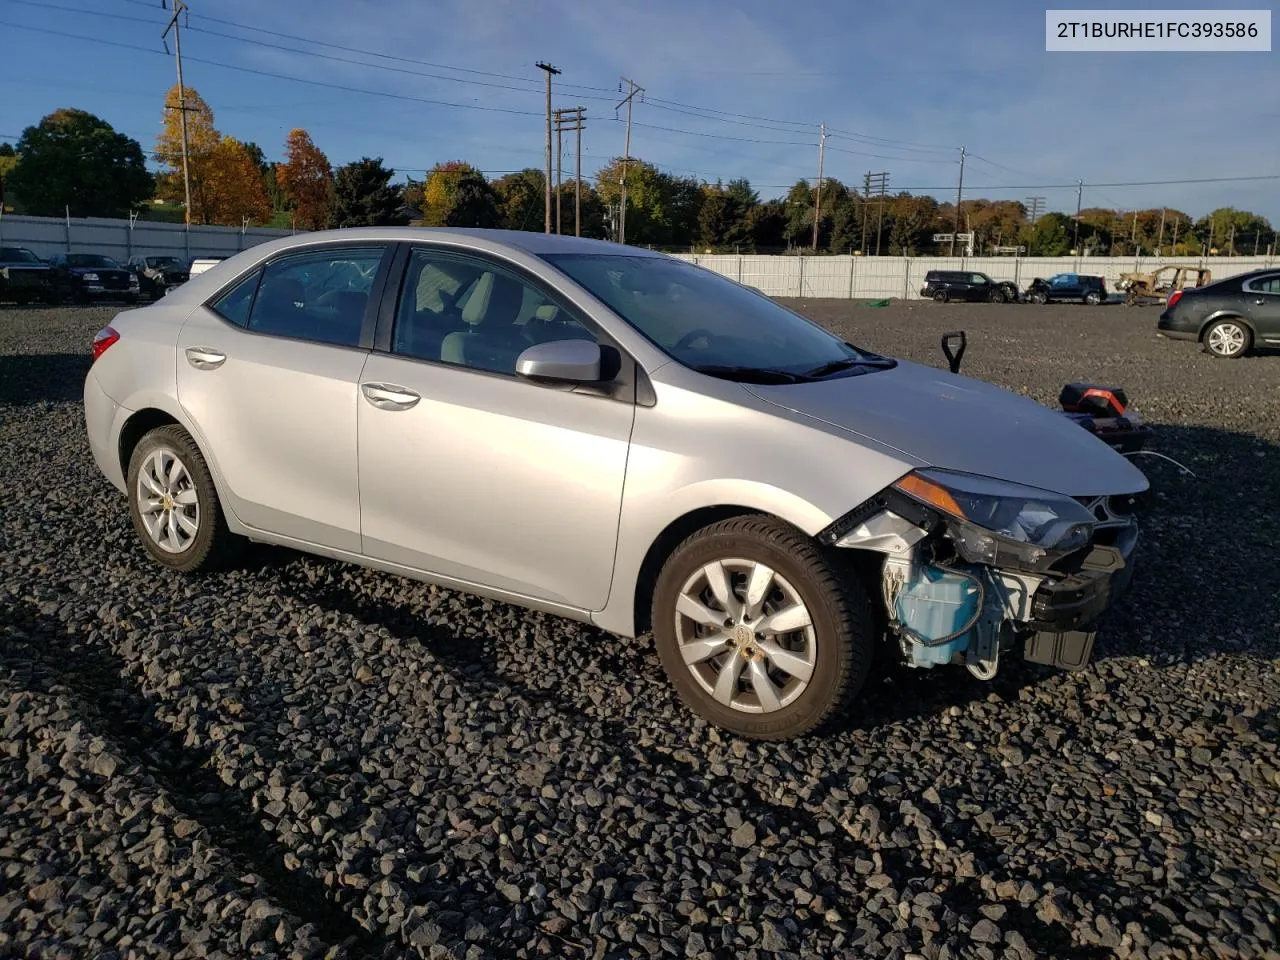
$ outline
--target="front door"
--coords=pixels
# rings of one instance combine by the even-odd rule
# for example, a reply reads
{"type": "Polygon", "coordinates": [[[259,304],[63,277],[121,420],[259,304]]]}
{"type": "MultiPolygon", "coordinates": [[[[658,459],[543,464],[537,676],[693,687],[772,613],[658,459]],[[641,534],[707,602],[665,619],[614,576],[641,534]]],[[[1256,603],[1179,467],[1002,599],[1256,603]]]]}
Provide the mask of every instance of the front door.
{"type": "Polygon", "coordinates": [[[177,358],[178,399],[224,477],[229,504],[243,522],[256,529],[353,553],[360,549],[356,443],[357,384],[368,354],[375,305],[367,307],[387,245],[326,244],[315,250],[284,255],[251,274],[217,300],[195,312],[180,331],[177,358]]]}
{"type": "Polygon", "coordinates": [[[365,555],[484,586],[582,609],[602,609],[610,589],[627,455],[634,414],[634,397],[535,384],[515,376],[515,359],[527,346],[550,339],[600,339],[594,324],[561,303],[543,282],[480,256],[418,246],[408,256],[386,351],[373,352],[363,371],[358,405],[360,512],[365,555]]]}

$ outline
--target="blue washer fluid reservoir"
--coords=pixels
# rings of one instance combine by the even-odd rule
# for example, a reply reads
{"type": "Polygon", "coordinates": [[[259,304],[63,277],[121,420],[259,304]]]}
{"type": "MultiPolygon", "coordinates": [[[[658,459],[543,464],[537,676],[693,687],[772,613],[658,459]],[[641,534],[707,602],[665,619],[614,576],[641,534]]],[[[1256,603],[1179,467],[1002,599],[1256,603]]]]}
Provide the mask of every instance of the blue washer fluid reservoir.
{"type": "MultiPolygon", "coordinates": [[[[973,579],[930,565],[913,565],[912,571],[898,594],[896,605],[897,618],[912,634],[911,639],[935,640],[952,634],[974,618],[982,599],[980,587],[973,579]]],[[[927,646],[918,642],[910,643],[912,661],[919,667],[950,663],[955,654],[966,652],[973,631],[966,632],[939,646],[927,646]]]]}

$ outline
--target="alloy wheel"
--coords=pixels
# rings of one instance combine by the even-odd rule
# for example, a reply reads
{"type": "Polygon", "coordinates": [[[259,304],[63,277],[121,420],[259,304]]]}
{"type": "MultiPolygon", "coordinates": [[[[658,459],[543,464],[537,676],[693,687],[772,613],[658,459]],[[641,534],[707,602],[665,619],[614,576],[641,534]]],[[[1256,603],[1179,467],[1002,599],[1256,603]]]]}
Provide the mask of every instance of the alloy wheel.
{"type": "Polygon", "coordinates": [[[746,713],[772,713],[795,701],[810,683],[816,662],[817,640],[811,614],[797,590],[784,576],[763,563],[737,558],[709,562],[694,572],[682,586],[676,605],[675,626],[679,653],[699,686],[723,706],[746,713]]]}
{"type": "Polygon", "coordinates": [[[166,448],[156,448],[143,462],[137,476],[136,493],[138,508],[144,528],[153,542],[166,553],[177,554],[188,549],[200,529],[200,505],[194,481],[187,467],[174,451],[166,448]]]}
{"type": "Polygon", "coordinates": [[[1233,357],[1240,353],[1244,348],[1247,338],[1245,331],[1240,325],[1233,322],[1222,322],[1212,327],[1207,336],[1207,344],[1211,352],[1223,357],[1233,357]]]}

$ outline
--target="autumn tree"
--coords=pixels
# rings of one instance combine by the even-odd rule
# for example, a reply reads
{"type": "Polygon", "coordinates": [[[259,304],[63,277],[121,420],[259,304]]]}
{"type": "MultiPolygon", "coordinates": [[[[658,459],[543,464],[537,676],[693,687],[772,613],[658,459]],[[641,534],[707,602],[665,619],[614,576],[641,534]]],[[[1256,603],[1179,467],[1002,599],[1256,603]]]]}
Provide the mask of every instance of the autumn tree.
{"type": "Polygon", "coordinates": [[[333,177],[331,165],[323,152],[319,150],[305,130],[295,127],[286,138],[285,162],[276,169],[277,181],[282,188],[294,212],[298,224],[305,229],[322,229],[328,224],[333,200],[333,177]]]}
{"type": "Polygon", "coordinates": [[[4,212],[6,203],[5,188],[5,178],[10,176],[18,163],[18,156],[13,146],[8,143],[0,143],[0,212],[4,212]]]}
{"type": "Polygon", "coordinates": [[[456,177],[450,189],[449,205],[445,212],[442,225],[452,227],[494,228],[500,226],[502,217],[499,205],[499,197],[492,184],[478,171],[469,170],[456,177]]]}
{"type": "MultiPolygon", "coordinates": [[[[484,179],[479,170],[472,165],[463,161],[457,160],[435,164],[427,174],[423,193],[422,208],[423,220],[426,226],[444,226],[449,211],[453,208],[455,195],[463,175],[473,174],[484,179]]],[[[471,180],[473,188],[476,181],[471,180]]]]}
{"type": "Polygon", "coordinates": [[[399,190],[390,184],[395,172],[383,166],[382,158],[371,159],[366,157],[339,168],[334,175],[334,197],[331,226],[340,227],[406,225],[409,219],[401,214],[403,201],[399,190]]]}
{"type": "Polygon", "coordinates": [[[500,177],[493,185],[498,195],[503,217],[503,226],[509,229],[539,231],[544,229],[545,207],[545,175],[543,171],[531,167],[500,177]]]}
{"type": "MultiPolygon", "coordinates": [[[[212,110],[195,89],[188,86],[185,90],[187,137],[188,144],[187,163],[191,192],[190,221],[205,224],[214,223],[213,210],[218,200],[208,193],[209,166],[222,140],[221,134],[217,131],[212,110]]],[[[162,131],[157,139],[155,158],[163,168],[157,180],[157,195],[165,201],[181,205],[185,202],[183,162],[182,108],[177,84],[166,92],[162,131]]]]}
{"type": "MultiPolygon", "coordinates": [[[[625,240],[629,243],[662,246],[685,246],[695,241],[702,200],[702,184],[693,179],[677,177],[660,170],[653,164],[633,159],[626,166],[627,199],[625,240]]],[[[622,158],[615,158],[597,173],[598,192],[601,200],[607,207],[617,209],[621,197],[622,158]]]]}
{"type": "Polygon", "coordinates": [[[212,150],[203,167],[202,209],[203,223],[240,226],[245,218],[254,223],[264,224],[271,219],[272,210],[266,187],[259,168],[244,144],[228,135],[212,150]]]}
{"type": "Polygon", "coordinates": [[[25,128],[15,150],[20,159],[5,179],[9,190],[21,197],[26,211],[36,216],[62,216],[68,208],[73,216],[121,217],[152,196],[155,181],[147,170],[140,143],[114,130],[109,123],[86,111],[63,108],[44,117],[38,125],[25,128]]]}
{"type": "MultiPolygon", "coordinates": [[[[600,199],[598,194],[584,177],[581,188],[581,237],[604,238],[607,231],[604,205],[600,199]]],[[[562,234],[573,235],[575,224],[575,193],[574,184],[572,180],[561,184],[560,193],[562,234]]],[[[542,201],[540,197],[538,211],[538,223],[541,230],[542,216],[542,201]]],[[[553,231],[556,198],[553,193],[553,231]]]]}

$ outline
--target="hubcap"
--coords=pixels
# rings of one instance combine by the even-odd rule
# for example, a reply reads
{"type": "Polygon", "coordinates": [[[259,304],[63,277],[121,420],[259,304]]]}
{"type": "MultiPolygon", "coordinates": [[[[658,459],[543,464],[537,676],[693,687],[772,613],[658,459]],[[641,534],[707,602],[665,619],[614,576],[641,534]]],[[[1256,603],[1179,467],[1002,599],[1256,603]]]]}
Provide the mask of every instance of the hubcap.
{"type": "Polygon", "coordinates": [[[167,553],[179,553],[187,549],[199,531],[200,507],[194,483],[186,467],[173,451],[162,448],[152,452],[143,463],[138,475],[136,493],[139,510],[144,526],[152,541],[167,553]]]}
{"type": "Polygon", "coordinates": [[[1209,345],[1211,350],[1225,356],[1233,355],[1243,348],[1245,340],[1244,330],[1236,324],[1229,323],[1216,326],[1209,334],[1209,345]]]}
{"type": "Polygon", "coordinates": [[[694,573],[685,583],[677,599],[675,619],[676,635],[682,659],[701,688],[722,705],[745,713],[770,713],[789,705],[803,692],[812,678],[816,657],[816,636],[811,616],[794,585],[767,565],[739,558],[711,562],[694,573]]]}

